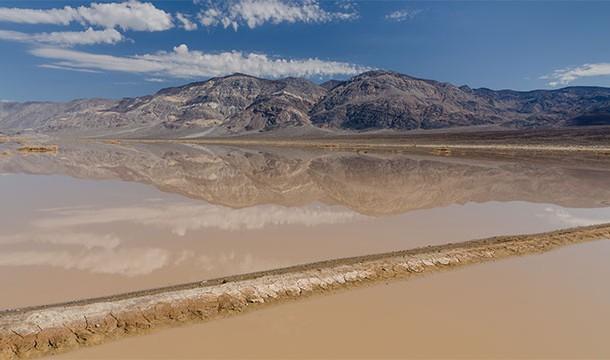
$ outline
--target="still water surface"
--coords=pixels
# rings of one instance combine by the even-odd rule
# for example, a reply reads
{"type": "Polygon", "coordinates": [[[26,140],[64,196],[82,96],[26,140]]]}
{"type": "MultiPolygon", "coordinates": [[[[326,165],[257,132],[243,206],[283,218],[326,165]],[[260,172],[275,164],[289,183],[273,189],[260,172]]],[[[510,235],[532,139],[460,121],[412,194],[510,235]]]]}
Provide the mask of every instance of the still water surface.
{"type": "Polygon", "coordinates": [[[610,241],[599,241],[564,248],[540,255],[506,259],[496,262],[476,265],[404,281],[397,281],[281,304],[227,319],[165,330],[141,337],[134,337],[66,354],[58,359],[219,359],[223,358],[246,359],[378,359],[382,358],[477,359],[609,359],[608,329],[610,318],[610,288],[606,285],[610,272],[607,259],[610,255],[610,241]]]}
{"type": "Polygon", "coordinates": [[[140,145],[64,144],[58,154],[8,156],[0,158],[0,268],[0,309],[60,302],[182,283],[327,259],[391,251],[498,235],[544,231],[610,221],[610,168],[594,165],[567,165],[499,159],[462,159],[403,154],[364,154],[283,149],[247,149],[185,145],[140,145]]]}

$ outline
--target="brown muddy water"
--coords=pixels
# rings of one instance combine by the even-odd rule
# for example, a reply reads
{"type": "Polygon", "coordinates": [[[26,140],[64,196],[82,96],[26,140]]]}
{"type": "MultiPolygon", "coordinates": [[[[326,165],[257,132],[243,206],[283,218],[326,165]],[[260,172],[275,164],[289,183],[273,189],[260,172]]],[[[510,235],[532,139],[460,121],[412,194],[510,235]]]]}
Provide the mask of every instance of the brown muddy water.
{"type": "Polygon", "coordinates": [[[610,241],[600,241],[561,249],[538,256],[515,258],[435,274],[407,281],[399,281],[309,298],[302,301],[282,304],[231,318],[161,331],[146,336],[130,338],[58,356],[58,359],[148,359],[161,358],[184,359],[257,358],[269,359],[308,358],[338,358],[345,359],[368,358],[501,358],[574,359],[609,358],[608,325],[610,318],[610,288],[606,284],[610,271],[607,261],[610,256],[610,241]]]}
{"type": "MultiPolygon", "coordinates": [[[[497,235],[532,233],[610,221],[610,165],[600,162],[518,160],[510,157],[477,159],[393,153],[330,152],[281,148],[245,148],[172,144],[122,145],[64,143],[57,154],[20,154],[8,148],[9,155],[0,158],[0,309],[25,307],[121,293],[324,260],[463,241],[497,235]]],[[[598,324],[610,322],[610,316],[597,305],[610,303],[609,289],[600,274],[609,274],[608,246],[601,243],[573,246],[546,255],[521,258],[428,277],[408,282],[399,282],[279,306],[235,318],[153,334],[140,339],[130,339],[83,352],[81,357],[226,357],[319,357],[430,356],[434,357],[503,355],[512,356],[596,355],[595,350],[609,350],[596,345],[596,335],[570,349],[564,340],[585,325],[598,335],[598,324]],[[523,339],[535,328],[558,340],[554,348],[542,339],[530,347],[523,339]],[[499,345],[499,337],[512,333],[513,352],[499,345]],[[207,351],[187,344],[205,341],[207,351]],[[261,337],[279,339],[275,348],[261,337]],[[231,347],[228,341],[243,343],[244,347],[231,347]],[[408,348],[403,336],[415,340],[408,348]]]]}

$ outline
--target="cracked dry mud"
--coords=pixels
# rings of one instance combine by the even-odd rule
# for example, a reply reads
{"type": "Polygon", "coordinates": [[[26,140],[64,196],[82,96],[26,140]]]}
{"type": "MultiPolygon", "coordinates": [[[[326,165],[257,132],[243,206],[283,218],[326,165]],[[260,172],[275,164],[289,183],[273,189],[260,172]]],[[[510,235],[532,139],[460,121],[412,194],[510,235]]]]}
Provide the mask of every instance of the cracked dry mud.
{"type": "Polygon", "coordinates": [[[610,238],[610,223],[538,234],[497,237],[456,244],[450,244],[368,256],[327,261],[281,269],[134,293],[68,303],[0,312],[0,359],[26,358],[63,352],[81,346],[89,346],[121,337],[147,332],[152,329],[194,321],[203,321],[235,314],[265,305],[319,293],[395,278],[406,278],[430,272],[445,270],[465,265],[485,262],[503,258],[545,252],[565,245],[610,238]]]}

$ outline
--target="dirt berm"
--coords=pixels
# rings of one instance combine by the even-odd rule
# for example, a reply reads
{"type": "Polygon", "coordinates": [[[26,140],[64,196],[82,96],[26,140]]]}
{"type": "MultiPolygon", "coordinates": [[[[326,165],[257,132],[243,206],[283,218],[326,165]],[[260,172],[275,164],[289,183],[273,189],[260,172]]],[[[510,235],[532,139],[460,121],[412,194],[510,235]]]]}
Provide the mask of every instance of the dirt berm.
{"type": "MultiPolygon", "coordinates": [[[[432,272],[509,257],[545,252],[566,245],[602,239],[610,239],[610,223],[538,234],[500,237],[367,256],[326,261],[263,272],[248,274],[114,296],[0,312],[0,359],[26,358],[62,352],[81,346],[87,346],[126,336],[147,332],[151,329],[222,317],[292,299],[395,278],[406,278],[432,272]]],[[[66,286],[59,281],[57,286],[66,286]]]]}

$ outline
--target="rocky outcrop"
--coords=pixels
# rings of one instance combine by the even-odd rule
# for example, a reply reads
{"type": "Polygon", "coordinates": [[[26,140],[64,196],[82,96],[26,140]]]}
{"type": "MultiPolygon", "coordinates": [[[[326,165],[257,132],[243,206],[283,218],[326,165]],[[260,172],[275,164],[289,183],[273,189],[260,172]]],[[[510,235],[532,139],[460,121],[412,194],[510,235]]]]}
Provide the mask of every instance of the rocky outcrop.
{"type": "Polygon", "coordinates": [[[571,244],[610,238],[610,224],[538,234],[502,237],[388,253],[362,257],[334,260],[259,273],[250,274],[116,296],[57,305],[0,312],[0,359],[14,359],[59,353],[81,346],[94,345],[113,339],[149,331],[155,328],[180,324],[191,321],[204,321],[239,313],[263,305],[383,280],[414,277],[426,273],[450,269],[466,265],[486,262],[508,257],[540,253],[571,244]]]}

